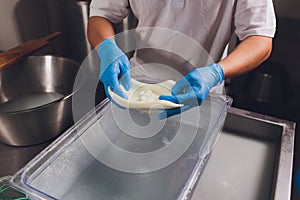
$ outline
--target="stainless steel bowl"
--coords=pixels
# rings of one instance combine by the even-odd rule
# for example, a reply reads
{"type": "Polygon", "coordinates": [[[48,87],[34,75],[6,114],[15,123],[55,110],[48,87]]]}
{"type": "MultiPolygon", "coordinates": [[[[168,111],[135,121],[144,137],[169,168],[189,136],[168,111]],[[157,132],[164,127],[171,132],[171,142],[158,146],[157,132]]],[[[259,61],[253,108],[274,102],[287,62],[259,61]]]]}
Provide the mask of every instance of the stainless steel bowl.
{"type": "Polygon", "coordinates": [[[74,123],[72,112],[72,97],[80,88],[84,82],[84,74],[77,63],[69,59],[51,56],[32,56],[1,70],[0,75],[0,141],[7,144],[17,146],[24,146],[36,144],[44,142],[54,138],[64,131],[74,123]],[[75,78],[78,82],[80,83],[75,85],[75,78]]]}

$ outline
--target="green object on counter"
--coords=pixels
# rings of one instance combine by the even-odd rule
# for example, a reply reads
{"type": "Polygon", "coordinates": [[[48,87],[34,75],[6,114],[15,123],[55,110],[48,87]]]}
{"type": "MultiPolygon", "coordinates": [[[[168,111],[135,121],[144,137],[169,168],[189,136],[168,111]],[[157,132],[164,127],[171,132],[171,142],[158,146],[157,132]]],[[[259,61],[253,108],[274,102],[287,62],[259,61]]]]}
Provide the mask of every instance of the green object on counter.
{"type": "Polygon", "coordinates": [[[1,178],[0,179],[0,200],[30,200],[29,196],[10,187],[9,183],[8,185],[8,180],[12,177],[10,176],[6,176],[1,178]]]}

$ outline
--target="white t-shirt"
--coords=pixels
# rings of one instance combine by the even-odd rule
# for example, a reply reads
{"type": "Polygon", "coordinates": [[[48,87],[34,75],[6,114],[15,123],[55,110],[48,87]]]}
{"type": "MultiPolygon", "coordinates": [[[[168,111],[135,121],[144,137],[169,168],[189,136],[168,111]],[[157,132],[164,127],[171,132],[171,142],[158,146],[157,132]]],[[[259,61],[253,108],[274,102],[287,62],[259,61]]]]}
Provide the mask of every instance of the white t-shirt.
{"type": "Polygon", "coordinates": [[[189,71],[193,67],[200,67],[206,64],[219,61],[233,33],[241,40],[253,35],[258,35],[270,37],[274,37],[276,26],[276,22],[272,0],[92,0],[90,7],[90,16],[102,16],[114,23],[122,21],[128,14],[130,8],[138,21],[137,28],[138,32],[137,37],[140,41],[146,41],[150,44],[140,46],[134,57],[140,63],[157,63],[172,66],[183,74],[189,71]],[[202,49],[211,57],[208,59],[204,59],[202,49]],[[155,31],[151,28],[147,29],[147,27],[156,27],[155,31]],[[159,48],[153,51],[149,48],[159,48]],[[201,51],[196,45],[200,46],[201,51]],[[165,60],[171,61],[166,63],[165,60]]]}

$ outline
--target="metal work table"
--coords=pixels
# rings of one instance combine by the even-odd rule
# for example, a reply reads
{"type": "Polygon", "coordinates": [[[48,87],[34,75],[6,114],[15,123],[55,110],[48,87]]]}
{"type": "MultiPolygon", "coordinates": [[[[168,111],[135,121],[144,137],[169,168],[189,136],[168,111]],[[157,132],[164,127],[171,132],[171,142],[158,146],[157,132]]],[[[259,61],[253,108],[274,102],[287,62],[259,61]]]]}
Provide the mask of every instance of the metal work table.
{"type": "MultiPolygon", "coordinates": [[[[245,138],[249,138],[258,141],[271,143],[274,150],[271,156],[273,164],[268,165],[271,171],[269,177],[269,182],[268,191],[256,191],[259,192],[269,192],[267,199],[282,200],[289,200],[291,196],[291,189],[294,143],[295,123],[235,108],[231,108],[225,122],[223,134],[220,139],[204,172],[194,192],[193,199],[199,199],[194,197],[199,195],[203,197],[203,190],[208,196],[223,192],[229,193],[228,186],[232,180],[228,178],[224,172],[238,166],[236,164],[239,159],[235,159],[235,164],[228,163],[227,159],[223,158],[227,156],[238,157],[238,150],[231,146],[228,147],[228,139],[233,139],[235,134],[239,137],[236,141],[246,141],[245,138]],[[217,182],[221,176],[216,177],[218,173],[224,176],[222,182],[217,182]],[[222,170],[218,170],[218,166],[222,166],[222,170]],[[213,188],[209,188],[209,184],[213,185],[213,188]],[[209,189],[203,188],[204,185],[209,189]],[[200,181],[205,182],[205,185],[200,181]],[[229,180],[227,183],[225,179],[229,180]],[[227,153],[226,151],[231,148],[227,153]]],[[[51,142],[51,141],[45,143],[28,147],[13,147],[0,143],[0,176],[12,175],[21,168],[31,159],[51,142]]],[[[234,172],[232,176],[237,184],[239,178],[244,179],[234,172]]],[[[259,174],[255,171],[245,171],[246,174],[259,174]]],[[[245,181],[241,180],[240,186],[246,187],[245,181]]],[[[244,159],[251,161],[248,159],[257,157],[253,155],[244,159]]],[[[263,166],[263,170],[267,171],[270,170],[263,166]]],[[[232,170],[234,171],[242,171],[245,169],[232,170]]],[[[250,149],[249,153],[256,153],[250,149]]],[[[257,193],[257,199],[260,199],[257,193]]],[[[240,148],[244,146],[239,145],[240,148]]],[[[255,167],[251,169],[257,169],[255,167]]],[[[236,191],[236,189],[231,191],[236,191]]],[[[231,197],[230,199],[235,199],[231,197]]]]}
{"type": "Polygon", "coordinates": [[[0,177],[8,175],[12,175],[18,171],[21,168],[37,154],[47,146],[50,142],[46,142],[41,144],[27,147],[16,147],[0,143],[0,177]]]}

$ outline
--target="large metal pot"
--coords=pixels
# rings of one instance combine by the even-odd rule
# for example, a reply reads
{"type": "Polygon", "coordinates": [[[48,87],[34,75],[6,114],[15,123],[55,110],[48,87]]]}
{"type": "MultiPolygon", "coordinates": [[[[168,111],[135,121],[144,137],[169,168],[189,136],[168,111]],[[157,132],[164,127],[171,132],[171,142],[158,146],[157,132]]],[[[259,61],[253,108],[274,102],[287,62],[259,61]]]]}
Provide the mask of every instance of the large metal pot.
{"type": "Polygon", "coordinates": [[[0,141],[4,143],[16,146],[23,146],[37,144],[53,139],[73,124],[72,107],[72,97],[80,88],[84,82],[84,75],[78,64],[71,60],[64,58],[49,56],[33,56],[0,70],[0,141]],[[75,81],[80,83],[74,86],[75,81]]]}
{"type": "Polygon", "coordinates": [[[63,34],[58,38],[52,42],[54,49],[55,55],[66,57],[81,63],[92,49],[92,48],[87,38],[87,28],[90,0],[45,0],[46,16],[50,31],[58,30],[63,34]]]}
{"type": "Polygon", "coordinates": [[[245,96],[249,98],[259,102],[274,103],[281,103],[287,100],[289,95],[289,85],[288,81],[289,79],[285,67],[277,63],[268,60],[260,65],[260,67],[250,73],[248,78],[244,85],[244,90],[245,96]]]}

